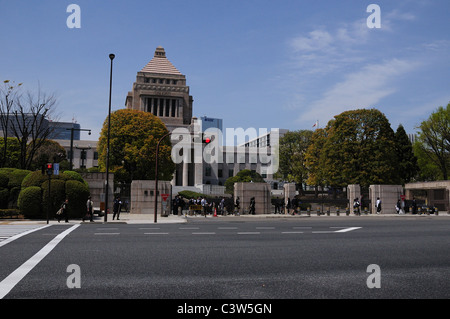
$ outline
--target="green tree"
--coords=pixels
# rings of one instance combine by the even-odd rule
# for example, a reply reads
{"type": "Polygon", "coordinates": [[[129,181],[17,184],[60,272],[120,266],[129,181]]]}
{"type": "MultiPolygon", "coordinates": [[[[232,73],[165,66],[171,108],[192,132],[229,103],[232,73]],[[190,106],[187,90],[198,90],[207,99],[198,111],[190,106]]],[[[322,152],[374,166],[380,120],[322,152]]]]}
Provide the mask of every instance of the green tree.
{"type": "Polygon", "coordinates": [[[396,153],[398,158],[399,172],[400,178],[403,185],[411,181],[418,174],[419,168],[417,162],[417,158],[414,154],[412,144],[406,133],[403,126],[400,124],[395,133],[395,139],[396,153]]]}
{"type": "Polygon", "coordinates": [[[316,186],[316,192],[317,190],[317,186],[325,186],[326,180],[325,176],[324,163],[324,156],[323,147],[326,141],[327,137],[327,131],[324,129],[318,129],[314,131],[311,137],[311,142],[309,146],[305,155],[305,164],[308,171],[308,175],[307,184],[316,186]]]}
{"type": "MultiPolygon", "coordinates": [[[[434,112],[430,116],[427,120],[423,121],[419,127],[420,131],[418,134],[416,149],[418,154],[424,156],[438,168],[441,174],[439,179],[447,180],[450,167],[450,102],[445,108],[441,106],[434,112]]],[[[423,163],[423,160],[418,162],[423,163]]]]}
{"type": "Polygon", "coordinates": [[[279,173],[285,181],[294,182],[301,186],[307,180],[307,169],[305,163],[305,155],[310,144],[313,132],[309,130],[301,130],[297,131],[288,132],[279,140],[279,173]]]}
{"type": "Polygon", "coordinates": [[[360,109],[341,113],[329,122],[326,129],[328,135],[323,148],[323,155],[324,175],[329,186],[343,187],[349,184],[359,184],[364,187],[374,184],[399,184],[398,161],[395,150],[394,133],[386,116],[377,109],[360,109]]]}
{"type": "MultiPolygon", "coordinates": [[[[110,160],[109,158],[110,171],[116,174],[116,181],[129,183],[133,180],[153,180],[155,177],[155,171],[156,147],[159,139],[169,132],[161,120],[152,114],[147,112],[128,109],[122,109],[111,113],[110,138],[110,160]]],[[[169,136],[161,142],[159,150],[158,180],[171,180],[175,169],[175,165],[171,158],[171,150],[172,148],[169,136]]],[[[100,137],[98,146],[99,158],[99,166],[100,170],[105,171],[106,167],[106,158],[108,119],[106,119],[103,126],[100,137]]]]}
{"type": "Polygon", "coordinates": [[[265,182],[262,176],[258,173],[254,171],[248,169],[244,169],[235,175],[237,176],[230,177],[227,179],[225,183],[226,193],[233,194],[234,192],[234,184],[238,182],[265,182]]]}

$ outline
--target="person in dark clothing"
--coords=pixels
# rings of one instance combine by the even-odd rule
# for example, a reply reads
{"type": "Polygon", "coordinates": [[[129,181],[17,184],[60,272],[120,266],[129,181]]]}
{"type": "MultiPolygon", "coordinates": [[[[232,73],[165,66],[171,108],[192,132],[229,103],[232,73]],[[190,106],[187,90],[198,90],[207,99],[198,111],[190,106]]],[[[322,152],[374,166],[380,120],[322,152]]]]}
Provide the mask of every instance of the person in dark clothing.
{"type": "Polygon", "coordinates": [[[115,217],[117,213],[117,220],[119,220],[120,213],[122,204],[120,197],[118,197],[114,200],[113,209],[113,219],[114,221],[115,217]]]}
{"type": "Polygon", "coordinates": [[[64,218],[66,223],[68,223],[68,214],[67,212],[69,200],[67,199],[62,203],[59,213],[60,211],[59,215],[57,212],[57,217],[59,223],[63,216],[64,218]]]}

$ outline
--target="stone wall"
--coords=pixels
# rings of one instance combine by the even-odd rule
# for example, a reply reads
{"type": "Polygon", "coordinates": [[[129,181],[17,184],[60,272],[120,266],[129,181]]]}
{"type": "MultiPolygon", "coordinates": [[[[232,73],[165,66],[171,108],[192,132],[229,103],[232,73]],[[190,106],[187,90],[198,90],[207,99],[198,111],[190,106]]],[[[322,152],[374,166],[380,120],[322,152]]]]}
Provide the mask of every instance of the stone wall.
{"type": "Polygon", "coordinates": [[[155,181],[151,180],[136,180],[132,182],[131,187],[130,213],[135,214],[154,214],[155,200],[155,195],[158,196],[158,203],[157,214],[165,215],[170,213],[171,189],[171,183],[168,181],[158,181],[158,192],[159,193],[155,194],[155,181]],[[165,202],[162,195],[168,195],[168,196],[165,202]]]}
{"type": "Polygon", "coordinates": [[[240,213],[249,213],[250,200],[253,196],[255,199],[255,214],[267,214],[271,212],[271,193],[270,184],[264,183],[235,183],[234,188],[234,200],[238,197],[240,198],[240,213]]]}

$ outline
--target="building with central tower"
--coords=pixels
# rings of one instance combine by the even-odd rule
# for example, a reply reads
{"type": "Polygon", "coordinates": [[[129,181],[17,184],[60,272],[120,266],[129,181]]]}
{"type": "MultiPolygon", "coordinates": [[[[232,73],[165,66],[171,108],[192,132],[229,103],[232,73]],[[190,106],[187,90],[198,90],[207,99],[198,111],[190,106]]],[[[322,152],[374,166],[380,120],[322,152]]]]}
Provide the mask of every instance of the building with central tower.
{"type": "Polygon", "coordinates": [[[159,117],[170,131],[178,127],[187,127],[191,124],[193,105],[193,98],[189,94],[189,86],[186,85],[186,77],[167,59],[164,48],[159,46],[156,50],[153,58],[141,71],[137,73],[136,81],[133,85],[133,89],[127,95],[125,104],[127,108],[132,109],[149,112],[159,117]]]}
{"type": "MultiPolygon", "coordinates": [[[[170,132],[178,128],[185,128],[197,147],[203,147],[202,159],[191,162],[184,161],[178,164],[172,182],[172,186],[177,187],[199,191],[206,194],[213,193],[217,194],[224,191],[223,185],[228,178],[234,176],[243,169],[249,169],[259,173],[269,181],[272,177],[269,165],[273,165],[264,159],[271,157],[271,147],[267,148],[263,156],[259,156],[260,148],[244,146],[223,146],[221,141],[213,152],[218,152],[223,160],[216,162],[208,160],[212,156],[205,147],[201,145],[201,135],[208,127],[221,131],[223,127],[220,119],[209,118],[205,116],[199,119],[193,116],[193,99],[186,84],[186,78],[167,58],[164,48],[158,47],[155,51],[153,59],[137,74],[136,81],[126,98],[125,104],[127,108],[148,112],[160,118],[170,132]]],[[[192,154],[191,158],[194,158],[194,149],[191,149],[192,154]]]]}

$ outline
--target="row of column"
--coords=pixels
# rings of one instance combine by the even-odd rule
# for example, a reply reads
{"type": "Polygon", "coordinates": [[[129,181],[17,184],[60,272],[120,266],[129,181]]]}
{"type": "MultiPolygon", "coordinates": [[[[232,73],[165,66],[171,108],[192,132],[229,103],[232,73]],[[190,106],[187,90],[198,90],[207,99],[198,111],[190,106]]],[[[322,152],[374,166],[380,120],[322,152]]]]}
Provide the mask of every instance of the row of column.
{"type": "Polygon", "coordinates": [[[146,111],[160,117],[182,117],[182,106],[179,99],[155,98],[145,98],[145,107],[146,111]]]}

